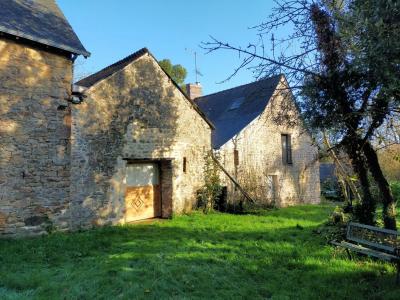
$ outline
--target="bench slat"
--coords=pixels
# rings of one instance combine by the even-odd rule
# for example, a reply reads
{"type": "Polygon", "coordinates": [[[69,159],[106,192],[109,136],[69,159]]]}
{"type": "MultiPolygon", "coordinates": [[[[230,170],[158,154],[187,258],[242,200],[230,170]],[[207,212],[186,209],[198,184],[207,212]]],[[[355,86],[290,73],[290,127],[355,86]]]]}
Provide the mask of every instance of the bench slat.
{"type": "Polygon", "coordinates": [[[398,236],[399,238],[400,233],[394,230],[390,230],[386,229],[363,224],[351,222],[349,222],[347,226],[346,238],[347,240],[373,248],[377,250],[381,250],[392,253],[395,253],[399,243],[398,236]]]}
{"type": "Polygon", "coordinates": [[[363,246],[350,243],[344,241],[340,242],[332,241],[331,243],[337,246],[340,246],[366,255],[375,257],[388,261],[399,261],[400,259],[399,257],[390,254],[384,253],[370,249],[370,248],[363,247],[363,246]]]}
{"type": "Polygon", "coordinates": [[[351,236],[348,236],[347,239],[354,242],[361,244],[362,244],[378,249],[380,249],[393,253],[395,252],[395,247],[388,246],[381,244],[373,242],[363,239],[355,238],[351,236]]]}
{"type": "Polygon", "coordinates": [[[372,231],[380,232],[385,233],[389,235],[395,235],[399,236],[400,234],[400,232],[393,230],[382,228],[377,227],[369,225],[362,224],[353,222],[349,222],[348,225],[348,226],[357,227],[368,229],[372,231]]]}

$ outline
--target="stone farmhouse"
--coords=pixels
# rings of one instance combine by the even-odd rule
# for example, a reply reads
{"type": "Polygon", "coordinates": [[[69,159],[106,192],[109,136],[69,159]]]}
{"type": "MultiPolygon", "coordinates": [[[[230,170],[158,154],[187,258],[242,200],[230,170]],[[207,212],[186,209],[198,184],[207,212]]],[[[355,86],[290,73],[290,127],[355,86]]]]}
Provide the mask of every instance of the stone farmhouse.
{"type": "MultiPolygon", "coordinates": [[[[196,193],[204,184],[203,169],[206,155],[214,148],[220,154],[225,169],[247,189],[252,186],[242,178],[251,173],[262,190],[251,196],[274,201],[278,205],[288,205],[298,201],[314,203],[319,199],[318,163],[315,159],[315,148],[311,146],[311,138],[301,125],[295,128],[273,125],[268,119],[272,111],[278,111],[281,99],[278,87],[286,82],[283,77],[275,77],[263,82],[270,86],[262,97],[251,97],[247,89],[256,85],[247,85],[193,100],[201,91],[198,85],[190,85],[188,90],[192,98],[186,95],[164,71],[150,52],[144,48],[88,77],[73,84],[73,64],[78,55],[89,58],[90,54],[84,47],[54,0],[1,0],[0,5],[0,236],[35,235],[55,230],[71,230],[109,224],[117,224],[157,217],[169,218],[172,214],[190,211],[196,204],[196,193]]],[[[226,180],[230,200],[238,196],[230,181],[226,180]]],[[[293,110],[293,114],[299,119],[297,111],[293,110]]]]}
{"type": "MultiPolygon", "coordinates": [[[[285,206],[297,203],[318,203],[320,198],[318,153],[316,147],[312,145],[312,138],[304,126],[298,110],[294,104],[292,95],[284,76],[280,75],[194,99],[195,101],[216,127],[212,134],[212,141],[213,147],[218,155],[224,168],[247,192],[256,203],[270,205],[285,206]]],[[[228,203],[241,198],[240,192],[235,184],[225,176],[225,182],[227,189],[228,203]]],[[[191,88],[195,93],[199,96],[199,89],[191,88]]]]}
{"type": "Polygon", "coordinates": [[[195,204],[196,193],[203,185],[203,171],[205,155],[211,150],[211,135],[212,125],[193,101],[188,98],[163,70],[155,59],[147,49],[143,49],[75,84],[85,89],[86,100],[72,108],[71,163],[71,200],[76,212],[74,219],[82,220],[83,225],[90,219],[97,224],[126,222],[155,217],[169,217],[174,213],[191,210],[195,204]]]}

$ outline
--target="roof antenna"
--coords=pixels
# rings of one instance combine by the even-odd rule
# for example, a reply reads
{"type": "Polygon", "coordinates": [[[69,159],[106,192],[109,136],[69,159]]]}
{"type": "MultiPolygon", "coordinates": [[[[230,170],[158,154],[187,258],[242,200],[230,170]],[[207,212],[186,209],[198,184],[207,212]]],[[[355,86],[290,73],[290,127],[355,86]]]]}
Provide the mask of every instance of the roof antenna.
{"type": "Polygon", "coordinates": [[[199,76],[203,76],[199,69],[198,70],[197,61],[197,52],[191,49],[186,48],[184,49],[194,55],[195,72],[195,77],[197,86],[199,84],[198,77],[199,76]]]}

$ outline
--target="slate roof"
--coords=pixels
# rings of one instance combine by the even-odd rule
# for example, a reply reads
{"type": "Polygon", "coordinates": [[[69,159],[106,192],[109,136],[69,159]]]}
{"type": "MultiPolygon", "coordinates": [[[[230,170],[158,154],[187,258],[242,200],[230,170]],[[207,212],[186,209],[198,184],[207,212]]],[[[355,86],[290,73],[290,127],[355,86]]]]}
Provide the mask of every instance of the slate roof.
{"type": "Polygon", "coordinates": [[[0,32],[27,39],[44,45],[53,47],[64,50],[71,53],[82,55],[86,57],[91,55],[84,47],[54,0],[0,0],[0,32]]]}
{"type": "Polygon", "coordinates": [[[248,84],[236,87],[216,93],[200,97],[195,99],[196,103],[214,125],[215,129],[212,134],[212,143],[214,149],[218,149],[231,139],[262,113],[266,107],[280,80],[283,75],[278,75],[248,84]]]}
{"type": "MultiPolygon", "coordinates": [[[[76,85],[88,88],[105,79],[113,75],[144,55],[150,55],[155,61],[158,65],[158,61],[147,48],[142,48],[136,52],[117,62],[87,77],[82,79],[75,83],[76,85]]],[[[163,70],[166,75],[192,106],[207,123],[213,130],[215,128],[212,122],[205,115],[194,101],[187,97],[186,93],[182,91],[178,84],[163,70]]]]}

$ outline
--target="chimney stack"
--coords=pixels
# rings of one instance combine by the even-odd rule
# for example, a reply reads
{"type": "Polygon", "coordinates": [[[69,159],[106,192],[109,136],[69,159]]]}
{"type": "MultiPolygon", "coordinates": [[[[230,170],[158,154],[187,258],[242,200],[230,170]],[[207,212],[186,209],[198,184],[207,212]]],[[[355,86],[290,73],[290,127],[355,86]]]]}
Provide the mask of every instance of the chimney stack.
{"type": "Polygon", "coordinates": [[[200,83],[188,83],[190,84],[186,84],[186,90],[188,97],[192,100],[196,99],[197,98],[202,96],[202,85],[201,87],[200,83]]]}

